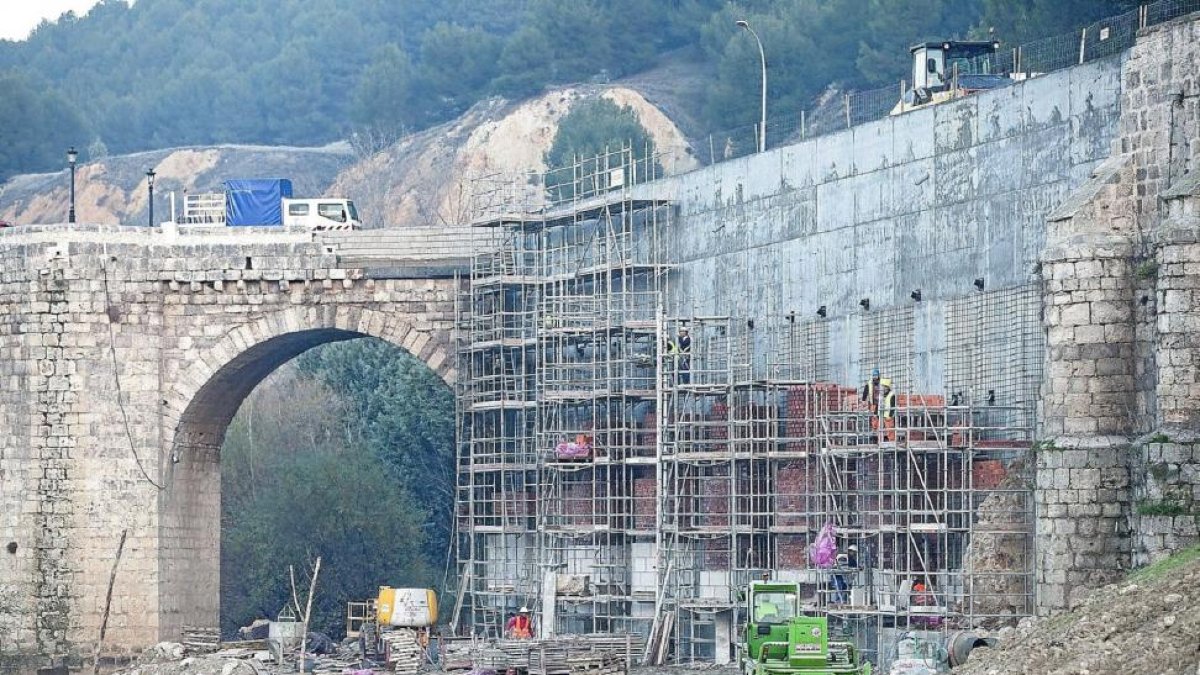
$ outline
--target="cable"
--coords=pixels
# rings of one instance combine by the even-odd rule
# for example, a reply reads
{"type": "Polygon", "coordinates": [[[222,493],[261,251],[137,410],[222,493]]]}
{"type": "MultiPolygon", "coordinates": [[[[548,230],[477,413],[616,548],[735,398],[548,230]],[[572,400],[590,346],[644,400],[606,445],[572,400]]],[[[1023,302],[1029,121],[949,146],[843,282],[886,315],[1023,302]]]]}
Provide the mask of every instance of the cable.
{"type": "Polygon", "coordinates": [[[101,263],[103,275],[103,288],[104,292],[109,340],[109,350],[113,368],[114,379],[117,389],[117,400],[122,416],[123,424],[130,448],[136,464],[144,479],[160,491],[165,490],[164,486],[154,481],[144,468],[136,449],[136,445],[133,438],[126,407],[124,403],[123,391],[119,371],[119,366],[115,350],[115,332],[113,327],[114,321],[112,316],[107,310],[112,307],[109,288],[107,261],[101,263]]]}

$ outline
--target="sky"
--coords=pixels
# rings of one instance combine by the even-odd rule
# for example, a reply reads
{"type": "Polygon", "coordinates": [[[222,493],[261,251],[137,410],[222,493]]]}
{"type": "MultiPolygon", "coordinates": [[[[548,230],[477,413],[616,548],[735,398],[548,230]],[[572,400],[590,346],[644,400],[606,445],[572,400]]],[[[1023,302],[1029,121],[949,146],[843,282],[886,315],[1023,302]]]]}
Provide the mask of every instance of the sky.
{"type": "Polygon", "coordinates": [[[24,40],[35,27],[44,19],[55,20],[67,11],[75,11],[77,15],[84,15],[99,0],[0,0],[0,39],[24,40]]]}

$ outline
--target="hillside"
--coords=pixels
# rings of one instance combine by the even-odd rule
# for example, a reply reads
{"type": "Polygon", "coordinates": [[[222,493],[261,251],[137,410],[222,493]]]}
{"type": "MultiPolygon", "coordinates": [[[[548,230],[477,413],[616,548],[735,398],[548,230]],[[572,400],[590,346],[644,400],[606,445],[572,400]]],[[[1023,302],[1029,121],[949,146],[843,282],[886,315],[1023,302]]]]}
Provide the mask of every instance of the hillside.
{"type": "Polygon", "coordinates": [[[394,133],[426,130],[450,121],[495,95],[516,100],[575,82],[605,83],[640,74],[684,51],[709,73],[681,102],[702,130],[696,136],[749,124],[759,114],[759,52],[751,35],[734,24],[744,19],[761,38],[770,73],[768,99],[771,120],[806,109],[831,85],[840,91],[893,87],[909,70],[907,47],[917,41],[994,33],[1009,46],[1038,37],[1072,32],[1094,19],[1137,7],[1133,0],[836,0],[731,4],[720,0],[637,2],[630,0],[271,0],[102,0],[85,13],[42,23],[26,40],[0,42],[0,176],[57,169],[65,146],[73,144],[89,156],[227,143],[308,146],[330,143],[359,131],[394,133]]]}
{"type": "Polygon", "coordinates": [[[1124,582],[1100,589],[1091,594],[1083,606],[1068,614],[1040,620],[1026,620],[1019,628],[1001,631],[1001,644],[995,649],[974,651],[967,665],[953,672],[957,675],[1003,675],[1021,673],[1032,675],[1066,675],[1070,674],[1111,675],[1153,674],[1158,675],[1195,675],[1200,670],[1200,547],[1193,547],[1173,557],[1135,573],[1124,582]]]}
{"type": "Polygon", "coordinates": [[[582,97],[599,95],[633,109],[663,155],[662,164],[670,174],[698,167],[685,137],[673,121],[636,91],[626,87],[588,87],[565,88],[513,105],[498,99],[479,104],[455,121],[409,137],[339,173],[329,191],[333,194],[348,194],[356,200],[369,225],[405,226],[418,225],[443,225],[468,219],[469,201],[473,179],[496,174],[511,176],[520,183],[519,174],[544,170],[543,154],[550,148],[562,116],[582,97]]]}
{"type": "MultiPolygon", "coordinates": [[[[345,143],[318,148],[235,146],[191,147],[111,157],[81,165],[77,170],[77,218],[79,222],[141,224],[147,221],[146,169],[156,170],[156,221],[168,219],[168,192],[218,192],[224,179],[244,177],[291,177],[297,195],[345,195],[355,200],[368,228],[457,223],[467,217],[467,198],[474,178],[497,173],[513,175],[544,169],[543,156],[554,140],[559,121],[575,101],[587,96],[601,96],[633,109],[662,154],[661,163],[668,172],[686,171],[698,165],[682,132],[668,116],[634,90],[623,86],[604,87],[592,85],[561,89],[514,104],[498,98],[477,105],[456,120],[404,138],[374,154],[357,154],[345,143]]],[[[0,188],[0,219],[22,224],[66,221],[69,175],[65,172],[16,176],[0,188]]]]}
{"type": "MultiPolygon", "coordinates": [[[[77,166],[76,201],[77,221],[82,223],[143,224],[147,222],[148,193],[145,172],[152,167],[156,173],[155,193],[156,221],[168,219],[170,192],[204,192],[220,191],[223,180],[239,177],[291,177],[297,195],[315,195],[324,193],[338,172],[354,162],[354,155],[345,143],[319,148],[236,146],[189,147],[109,157],[77,166]]],[[[65,170],[54,173],[15,176],[0,188],[0,219],[20,224],[66,222],[69,202],[69,172],[65,170]]]]}

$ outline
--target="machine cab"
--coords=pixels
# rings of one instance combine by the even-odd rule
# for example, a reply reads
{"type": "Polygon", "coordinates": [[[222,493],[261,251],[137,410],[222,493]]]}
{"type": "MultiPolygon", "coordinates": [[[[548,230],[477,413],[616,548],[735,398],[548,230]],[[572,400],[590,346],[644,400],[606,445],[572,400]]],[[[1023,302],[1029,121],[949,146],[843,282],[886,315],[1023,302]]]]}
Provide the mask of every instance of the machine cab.
{"type": "Polygon", "coordinates": [[[283,225],[288,226],[300,226],[315,230],[337,230],[360,229],[362,225],[353,201],[342,198],[323,198],[319,199],[283,199],[283,225]]]}
{"type": "Polygon", "coordinates": [[[749,658],[755,660],[766,657],[762,652],[765,645],[768,650],[776,650],[781,657],[785,657],[789,622],[800,613],[799,584],[788,582],[766,581],[751,581],[744,598],[746,623],[745,630],[746,646],[749,658]]]}
{"type": "Polygon", "coordinates": [[[999,48],[999,42],[983,41],[972,42],[960,41],[919,43],[910,49],[913,58],[912,87],[916,89],[921,88],[931,91],[941,91],[948,87],[956,71],[959,77],[974,75],[989,75],[993,72],[992,57],[999,48]]]}

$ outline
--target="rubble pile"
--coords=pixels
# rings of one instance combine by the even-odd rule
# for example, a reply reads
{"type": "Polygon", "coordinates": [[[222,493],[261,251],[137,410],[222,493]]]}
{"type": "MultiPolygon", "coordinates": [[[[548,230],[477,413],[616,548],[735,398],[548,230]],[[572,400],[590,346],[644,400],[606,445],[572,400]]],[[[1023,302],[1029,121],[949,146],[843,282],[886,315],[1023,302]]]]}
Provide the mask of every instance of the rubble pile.
{"type": "Polygon", "coordinates": [[[1016,629],[1006,628],[997,633],[1001,643],[996,648],[975,650],[964,667],[955,670],[956,675],[1004,675],[1020,673],[1041,675],[1154,673],[1158,675],[1197,675],[1200,671],[1200,569],[1200,547],[1194,547],[1162,564],[1134,574],[1123,583],[1110,585],[1093,592],[1082,605],[1070,613],[1038,620],[1024,619],[1016,629]]]}

